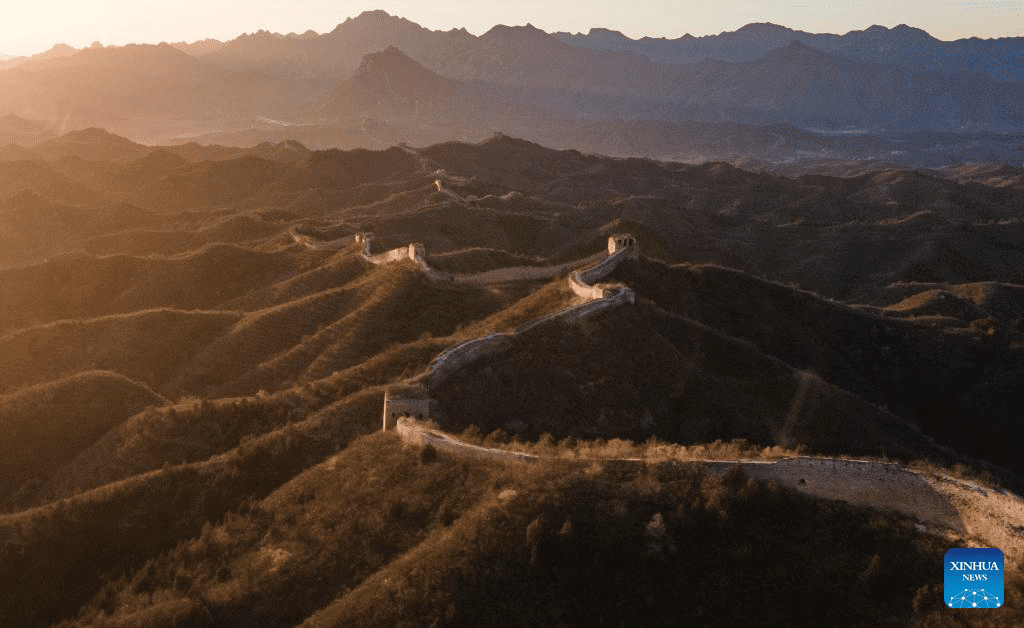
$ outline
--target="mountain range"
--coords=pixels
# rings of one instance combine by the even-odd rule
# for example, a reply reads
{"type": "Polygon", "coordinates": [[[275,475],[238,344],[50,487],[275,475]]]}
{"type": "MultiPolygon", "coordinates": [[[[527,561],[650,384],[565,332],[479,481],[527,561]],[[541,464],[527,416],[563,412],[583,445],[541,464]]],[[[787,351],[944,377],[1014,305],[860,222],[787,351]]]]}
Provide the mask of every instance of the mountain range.
{"type": "MultiPolygon", "coordinates": [[[[506,135],[420,147],[314,151],[293,140],[247,148],[195,144],[147,146],[92,127],[0,154],[0,453],[0,621],[5,625],[396,625],[406,615],[440,625],[600,624],[665,625],[700,621],[706,611],[679,605],[679,588],[695,585],[718,621],[821,624],[836,610],[862,624],[944,625],[950,617],[940,595],[942,553],[952,544],[986,543],[1006,551],[1008,601],[999,621],[1019,622],[1024,579],[1019,573],[1022,410],[1019,384],[1024,372],[1024,191],[1014,168],[971,165],[943,171],[878,169],[854,176],[758,173],[719,162],[688,164],[556,150],[506,135]],[[384,394],[403,390],[457,348],[491,342],[494,349],[429,384],[430,433],[488,449],[487,456],[463,456],[380,432],[384,394]],[[609,236],[631,233],[641,248],[603,280],[603,290],[628,290],[633,298],[573,320],[563,315],[607,300],[582,303],[565,274],[606,257],[609,236]],[[883,471],[884,490],[838,489],[823,495],[814,475],[796,475],[789,484],[758,479],[725,458],[764,467],[781,460],[842,471],[860,465],[883,471]],[[904,477],[919,479],[913,497],[937,510],[923,521],[881,503],[904,477]],[[781,564],[818,574],[813,588],[772,577],[781,564]],[[714,585],[691,581],[694,561],[713,567],[714,585]],[[777,602],[734,602],[740,585],[777,602]],[[411,241],[429,270],[408,259],[411,241]]],[[[374,56],[340,91],[364,85],[362,106],[409,115],[409,106],[442,106],[467,83],[441,81],[393,48],[374,56]]]]}
{"type": "Polygon", "coordinates": [[[770,23],[752,23],[732,32],[700,37],[685,35],[677,39],[653,38],[631,39],[617,31],[601,28],[591,29],[587,34],[559,32],[551,34],[558,40],[576,47],[603,50],[629,51],[656,61],[672,63],[690,63],[711,59],[728,62],[754,61],[770,51],[797,41],[807,46],[851,61],[899,67],[910,73],[939,74],[982,74],[996,82],[1021,82],[1024,78],[1024,72],[1014,60],[1024,52],[1024,38],[1014,37],[984,40],[975,37],[953,41],[938,40],[922,30],[902,24],[890,29],[876,25],[860,31],[851,31],[843,35],[809,33],[770,23]]]}
{"type": "Polygon", "coordinates": [[[261,31],[227,41],[54,50],[0,71],[0,114],[18,116],[58,133],[97,125],[150,144],[200,139],[206,143],[254,144],[295,139],[313,148],[382,148],[401,142],[423,145],[448,139],[481,140],[498,131],[555,146],[613,154],[681,159],[745,159],[777,164],[806,158],[879,159],[915,164],[946,165],[991,156],[991,160],[1016,162],[1024,89],[1013,71],[1017,40],[939,42],[916,28],[879,28],[842,35],[812,35],[771,25],[753,25],[715,37],[633,41],[607,30],[585,35],[549,34],[531,26],[497,26],[478,37],[463,30],[433,31],[378,10],[346,20],[331,32],[282,35],[261,31]],[[927,140],[921,132],[962,138],[927,140]]]}
{"type": "Polygon", "coordinates": [[[760,23],[710,38],[635,41],[603,29],[583,36],[501,25],[478,37],[463,30],[436,32],[377,10],[346,21],[328,34],[255,32],[229,41],[67,48],[0,65],[0,626],[536,626],[823,625],[936,627],[1024,625],[1024,396],[1024,182],[1020,90],[1014,40],[941,42],[908,27],[819,36],[760,23]],[[951,547],[999,547],[1005,554],[1005,585],[997,611],[951,609],[943,587],[943,555],[951,547]]]}

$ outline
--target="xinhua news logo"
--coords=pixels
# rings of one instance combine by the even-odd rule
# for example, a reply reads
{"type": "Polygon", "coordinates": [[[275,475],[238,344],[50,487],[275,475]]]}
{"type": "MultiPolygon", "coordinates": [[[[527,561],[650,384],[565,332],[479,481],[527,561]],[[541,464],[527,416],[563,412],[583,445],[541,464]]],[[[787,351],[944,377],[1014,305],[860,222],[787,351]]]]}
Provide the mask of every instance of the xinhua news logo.
{"type": "Polygon", "coordinates": [[[1000,608],[1004,601],[1004,554],[997,548],[954,548],[945,552],[944,567],[944,596],[946,605],[951,608],[1000,608]]]}

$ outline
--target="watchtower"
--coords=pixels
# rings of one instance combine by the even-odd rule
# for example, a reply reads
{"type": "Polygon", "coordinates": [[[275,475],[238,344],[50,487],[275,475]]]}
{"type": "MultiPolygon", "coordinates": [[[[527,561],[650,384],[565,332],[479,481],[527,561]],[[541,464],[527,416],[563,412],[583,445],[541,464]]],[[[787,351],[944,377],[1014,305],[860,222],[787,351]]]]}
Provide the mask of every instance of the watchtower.
{"type": "Polygon", "coordinates": [[[622,249],[630,249],[628,257],[635,258],[639,256],[639,246],[635,237],[631,234],[614,234],[608,237],[608,254],[611,255],[622,249]]]}
{"type": "Polygon", "coordinates": [[[383,431],[395,429],[399,418],[406,417],[422,420],[427,420],[430,416],[430,401],[425,389],[414,386],[392,386],[385,389],[383,419],[383,431]]]}

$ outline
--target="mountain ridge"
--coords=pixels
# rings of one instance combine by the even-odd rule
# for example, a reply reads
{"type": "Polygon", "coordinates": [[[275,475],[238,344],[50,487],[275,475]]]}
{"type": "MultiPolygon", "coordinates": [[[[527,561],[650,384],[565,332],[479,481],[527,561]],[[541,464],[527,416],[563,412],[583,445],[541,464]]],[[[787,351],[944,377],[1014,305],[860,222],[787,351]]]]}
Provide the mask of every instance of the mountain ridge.
{"type": "MultiPolygon", "coordinates": [[[[720,566],[713,590],[763,574],[775,586],[763,601],[701,594],[723,621],[792,623],[828,623],[814,603],[770,603],[803,589],[778,578],[778,564],[818,574],[808,600],[843,599],[843,615],[866,623],[939,624],[950,617],[938,594],[943,550],[979,539],[1007,550],[1007,621],[1020,610],[1019,531],[1004,486],[1019,492],[1020,379],[1024,363],[1021,188],[1012,170],[981,166],[943,172],[888,168],[847,176],[785,176],[717,162],[690,164],[559,150],[506,134],[416,148],[310,151],[296,143],[245,150],[194,145],[147,147],[96,129],[56,141],[70,150],[47,161],[48,149],[0,167],[0,233],[11,267],[0,270],[0,387],[3,410],[30,399],[30,425],[81,396],[92,400],[51,434],[9,429],[5,445],[28,454],[1,491],[0,543],[0,615],[4,624],[386,625],[401,621],[396,605],[438,624],[487,625],[496,607],[513,623],[548,625],[551,617],[645,625],[705,619],[678,603],[678,590],[692,590],[694,560],[720,566]],[[412,381],[430,387],[429,417],[474,445],[551,454],[528,465],[503,457],[451,457],[441,444],[405,446],[395,433],[379,433],[385,401],[412,381]],[[931,505],[939,492],[960,506],[920,520],[877,507],[900,492],[860,501],[860,476],[894,478],[895,461],[946,479],[911,493],[931,505]],[[775,478],[703,460],[803,456],[775,478]],[[566,266],[608,263],[610,246],[637,242],[645,254],[605,275],[566,266]],[[69,187],[72,182],[98,196],[89,203],[69,187]],[[880,457],[867,465],[849,461],[852,454],[880,457]],[[608,587],[608,573],[630,583],[608,587]]],[[[391,87],[405,101],[399,78],[436,77],[395,50],[370,58],[365,78],[394,77],[391,87]]],[[[751,141],[811,142],[792,127],[775,124],[751,141]]]]}
{"type": "MultiPolygon", "coordinates": [[[[30,60],[0,73],[8,88],[0,96],[0,112],[42,121],[45,126],[65,130],[99,125],[148,144],[201,138],[225,144],[250,136],[252,145],[294,139],[320,149],[333,146],[381,148],[401,142],[426,145],[453,138],[478,140],[496,130],[552,143],[556,137],[578,148],[647,156],[633,139],[622,136],[613,152],[593,124],[613,129],[631,122],[765,125],[786,124],[819,134],[890,134],[926,131],[1015,133],[1021,129],[1024,87],[978,65],[965,74],[928,61],[938,41],[913,27],[873,28],[841,36],[811,35],[768,24],[753,24],[710,40],[686,39],[680,46],[719,44],[749,51],[741,55],[668,60],[636,50],[575,47],[533,26],[495,26],[478,37],[463,30],[435,31],[377,10],[347,20],[328,33],[291,37],[259,30],[191,55],[170,44],[91,47],[65,57],[30,60]],[[366,60],[393,47],[433,76],[438,103],[420,112],[415,102],[431,100],[408,93],[396,98],[382,76],[379,85],[360,88],[346,81],[368,80],[366,60]]],[[[995,141],[973,150],[965,141],[950,152],[941,144],[908,151],[898,145],[870,156],[879,159],[967,159],[962,151],[995,152],[1001,160],[1017,157],[995,141]]],[[[811,155],[779,145],[762,146],[757,155],[729,153],[728,157],[781,162],[811,155]]],[[[659,152],[657,157],[697,158],[682,132],[670,133],[680,150],[659,152]]],[[[595,29],[596,35],[621,43],[640,42],[595,29]]],[[[654,132],[643,143],[667,143],[654,132]]],[[[819,152],[829,153],[828,140],[821,139],[819,152]]],[[[1002,55],[1016,44],[1000,41],[1002,55]]],[[[862,159],[855,151],[838,157],[862,159]]]]}

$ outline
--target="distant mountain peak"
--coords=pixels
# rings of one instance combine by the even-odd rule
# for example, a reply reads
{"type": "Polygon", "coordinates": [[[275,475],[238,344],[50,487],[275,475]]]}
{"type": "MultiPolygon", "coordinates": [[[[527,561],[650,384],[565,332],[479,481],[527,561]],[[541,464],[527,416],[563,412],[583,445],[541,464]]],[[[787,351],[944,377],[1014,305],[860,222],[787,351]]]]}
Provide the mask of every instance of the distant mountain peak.
{"type": "Polygon", "coordinates": [[[362,62],[357,70],[356,75],[394,71],[399,69],[406,70],[413,68],[425,69],[401,50],[393,45],[389,46],[381,51],[364,55],[362,62]]]}
{"type": "Polygon", "coordinates": [[[349,18],[345,21],[373,18],[385,19],[398,17],[392,15],[381,9],[376,9],[374,10],[366,10],[362,12],[355,18],[349,18]]]}
{"type": "Polygon", "coordinates": [[[378,52],[365,55],[365,58],[379,57],[382,58],[390,58],[405,59],[409,58],[404,52],[394,45],[388,45],[386,48],[378,52]]]}
{"type": "Polygon", "coordinates": [[[479,145],[493,148],[510,149],[517,149],[521,150],[525,149],[547,151],[551,151],[538,144],[522,139],[513,137],[501,132],[495,132],[492,136],[480,142],[479,145]]]}
{"type": "Polygon", "coordinates": [[[597,27],[598,28],[591,28],[588,34],[590,36],[595,36],[614,39],[628,40],[629,38],[619,31],[610,29],[597,27]]]}
{"type": "Polygon", "coordinates": [[[818,57],[827,55],[819,50],[809,46],[797,39],[792,39],[790,43],[782,48],[778,49],[788,56],[811,56],[818,57]]]}
{"type": "Polygon", "coordinates": [[[126,145],[138,145],[128,139],[110,132],[104,129],[96,127],[88,127],[90,128],[70,131],[53,141],[59,144],[76,143],[86,144],[103,143],[114,143],[126,145]]]}
{"type": "Polygon", "coordinates": [[[734,31],[735,33],[754,34],[770,33],[791,32],[792,29],[769,22],[757,22],[747,24],[734,31]]]}
{"type": "Polygon", "coordinates": [[[43,60],[63,58],[73,56],[81,51],[63,43],[58,43],[48,50],[44,52],[33,55],[30,57],[18,57],[21,59],[27,59],[39,61],[43,60]]]}
{"type": "MultiPolygon", "coordinates": [[[[873,25],[864,30],[858,32],[867,35],[884,38],[896,36],[903,40],[912,39],[922,41],[935,42],[939,41],[926,31],[922,29],[904,24],[900,24],[890,29],[880,25],[873,25]]],[[[850,34],[858,33],[856,30],[850,34]]]]}
{"type": "Polygon", "coordinates": [[[901,34],[903,36],[912,36],[918,38],[936,41],[938,41],[926,31],[922,29],[904,24],[900,24],[893,28],[892,32],[901,34]]]}
{"type": "Polygon", "coordinates": [[[365,55],[360,65],[350,80],[340,84],[336,102],[332,106],[349,112],[386,111],[388,115],[402,115],[415,112],[418,103],[424,105],[434,102],[447,101],[454,84],[451,80],[440,76],[419,64],[395,46],[389,46],[383,50],[365,55]]]}
{"type": "Polygon", "coordinates": [[[343,23],[339,23],[329,34],[334,35],[344,35],[346,31],[351,32],[354,28],[356,33],[363,29],[381,35],[392,32],[397,28],[407,29],[411,27],[415,29],[426,30],[421,26],[411,21],[396,15],[392,15],[382,10],[367,10],[353,18],[349,16],[343,23]]]}
{"type": "Polygon", "coordinates": [[[345,22],[338,25],[334,30],[337,31],[341,26],[355,24],[359,25],[366,24],[378,24],[392,22],[407,22],[409,21],[396,15],[392,15],[383,10],[378,9],[374,10],[369,10],[361,12],[358,16],[346,18],[345,22]]]}
{"type": "Polygon", "coordinates": [[[529,23],[521,26],[496,25],[480,37],[480,42],[503,45],[548,45],[553,44],[564,45],[551,35],[544,31],[539,29],[529,23]]]}
{"type": "Polygon", "coordinates": [[[242,33],[238,38],[239,40],[250,39],[280,39],[284,36],[262,29],[250,33],[242,33]]]}
{"type": "Polygon", "coordinates": [[[501,24],[496,25],[480,37],[485,38],[497,36],[504,37],[527,34],[532,35],[541,35],[545,37],[550,37],[546,32],[534,27],[531,23],[521,26],[509,26],[501,24]]]}
{"type": "Polygon", "coordinates": [[[770,63],[780,63],[784,65],[790,65],[813,66],[818,67],[832,62],[836,60],[830,55],[794,39],[788,45],[768,51],[759,61],[770,63]]]}

